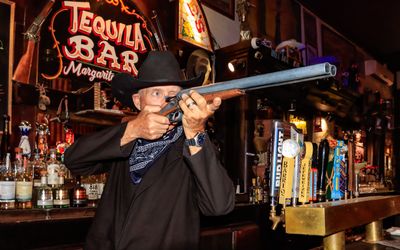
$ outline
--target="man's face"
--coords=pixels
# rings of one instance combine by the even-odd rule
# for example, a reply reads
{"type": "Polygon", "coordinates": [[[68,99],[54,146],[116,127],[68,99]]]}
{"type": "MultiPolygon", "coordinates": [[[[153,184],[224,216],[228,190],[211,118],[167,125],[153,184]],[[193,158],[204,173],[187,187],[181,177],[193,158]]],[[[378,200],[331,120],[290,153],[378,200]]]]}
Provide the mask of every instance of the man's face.
{"type": "Polygon", "coordinates": [[[174,97],[181,89],[181,87],[174,85],[170,85],[166,86],[159,86],[151,87],[139,90],[139,92],[135,94],[132,95],[133,101],[136,107],[140,110],[142,110],[146,105],[159,106],[162,108],[167,104],[166,102],[166,98],[170,97],[174,97]]]}

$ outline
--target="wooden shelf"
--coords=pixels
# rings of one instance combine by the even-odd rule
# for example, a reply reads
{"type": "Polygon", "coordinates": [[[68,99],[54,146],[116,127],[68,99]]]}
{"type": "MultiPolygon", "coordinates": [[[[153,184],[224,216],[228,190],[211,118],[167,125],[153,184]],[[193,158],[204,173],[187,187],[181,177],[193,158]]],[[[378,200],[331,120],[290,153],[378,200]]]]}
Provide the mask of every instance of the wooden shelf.
{"type": "Polygon", "coordinates": [[[86,109],[88,110],[83,110],[76,112],[71,115],[71,120],[73,121],[87,123],[100,125],[105,126],[110,126],[115,125],[121,122],[122,120],[123,119],[131,117],[135,117],[138,113],[117,110],[97,109],[99,110],[91,109],[86,109]]]}
{"type": "Polygon", "coordinates": [[[93,218],[95,213],[96,208],[92,207],[86,207],[84,208],[64,208],[42,209],[23,209],[4,210],[0,211],[0,224],[14,224],[34,222],[47,221],[70,220],[82,219],[89,218],[93,218]]]}

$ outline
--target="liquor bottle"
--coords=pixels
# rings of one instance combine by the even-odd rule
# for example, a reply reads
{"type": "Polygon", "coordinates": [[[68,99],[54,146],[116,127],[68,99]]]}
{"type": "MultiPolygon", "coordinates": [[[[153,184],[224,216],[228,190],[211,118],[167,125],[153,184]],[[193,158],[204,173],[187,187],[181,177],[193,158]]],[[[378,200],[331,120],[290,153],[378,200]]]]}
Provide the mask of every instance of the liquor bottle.
{"type": "Polygon", "coordinates": [[[256,203],[256,178],[252,178],[252,185],[249,190],[249,203],[254,204],[256,203]]]}
{"type": "Polygon", "coordinates": [[[58,187],[60,182],[59,181],[60,163],[56,158],[56,149],[50,149],[50,157],[48,161],[47,162],[47,183],[50,187],[54,188],[58,187]]]}
{"type": "Polygon", "coordinates": [[[19,146],[22,150],[23,157],[24,156],[25,156],[29,158],[31,157],[31,147],[29,142],[29,138],[28,136],[30,131],[32,127],[30,123],[27,121],[21,121],[21,122],[18,127],[19,127],[21,136],[19,144],[19,146]]]}
{"type": "Polygon", "coordinates": [[[14,209],[15,207],[15,182],[14,178],[15,174],[11,166],[10,153],[7,153],[5,159],[5,168],[4,172],[0,174],[0,209],[14,209]]]}
{"type": "Polygon", "coordinates": [[[102,195],[107,178],[107,177],[106,173],[102,173],[104,174],[96,175],[96,180],[98,191],[98,200],[100,200],[102,195]]]}
{"type": "Polygon", "coordinates": [[[262,182],[262,191],[263,193],[262,198],[262,202],[266,204],[267,203],[269,202],[269,191],[268,193],[269,189],[268,183],[265,177],[264,179],[263,177],[262,182]]]}
{"type": "Polygon", "coordinates": [[[72,176],[70,170],[65,166],[64,161],[64,154],[59,152],[57,152],[56,156],[57,156],[56,160],[57,159],[60,165],[59,175],[64,177],[64,184],[66,183],[70,183],[74,180],[72,180],[72,176]]]}
{"type": "Polygon", "coordinates": [[[52,190],[47,184],[47,179],[46,172],[42,172],[43,174],[41,177],[41,185],[37,188],[36,197],[36,203],[35,207],[39,208],[48,209],[53,208],[53,194],[52,190]]]}
{"type": "Polygon", "coordinates": [[[53,199],[54,207],[57,208],[66,208],[70,207],[70,202],[69,191],[64,185],[64,176],[62,173],[59,177],[59,182],[60,185],[53,190],[53,199]]]}
{"type": "Polygon", "coordinates": [[[6,154],[10,152],[9,143],[9,126],[10,118],[6,113],[3,117],[3,131],[1,140],[0,151],[0,159],[3,160],[5,159],[6,155],[6,154]]]}
{"type": "Polygon", "coordinates": [[[23,161],[22,152],[22,148],[17,147],[14,149],[15,157],[15,158],[13,162],[13,167],[16,175],[21,172],[23,171],[23,161]]]}
{"type": "Polygon", "coordinates": [[[98,191],[99,191],[98,188],[96,181],[96,176],[92,175],[91,175],[86,178],[82,179],[82,186],[85,188],[87,197],[87,205],[90,207],[96,207],[99,198],[98,191]]]}
{"type": "Polygon", "coordinates": [[[76,176],[76,185],[74,188],[73,193],[73,197],[72,206],[75,207],[86,207],[87,205],[87,199],[86,190],[85,188],[81,186],[81,178],[80,176],[76,176]]]}
{"type": "Polygon", "coordinates": [[[41,176],[43,172],[47,172],[47,167],[45,162],[40,158],[40,154],[39,149],[35,148],[34,150],[33,159],[31,163],[33,174],[33,186],[35,187],[39,187],[41,184],[41,176]]]}
{"type": "Polygon", "coordinates": [[[261,179],[258,175],[256,179],[255,194],[255,203],[262,203],[263,201],[263,189],[261,185],[261,179]]]}
{"type": "Polygon", "coordinates": [[[31,168],[28,162],[28,161],[27,157],[23,157],[23,166],[21,170],[22,171],[17,172],[16,181],[16,200],[17,208],[24,209],[28,208],[32,208],[32,197],[33,185],[31,168]]]}
{"type": "Polygon", "coordinates": [[[50,131],[48,125],[45,123],[41,123],[36,125],[36,144],[40,154],[41,159],[45,159],[48,153],[48,145],[47,140],[48,142],[48,136],[50,133],[50,131]]]}

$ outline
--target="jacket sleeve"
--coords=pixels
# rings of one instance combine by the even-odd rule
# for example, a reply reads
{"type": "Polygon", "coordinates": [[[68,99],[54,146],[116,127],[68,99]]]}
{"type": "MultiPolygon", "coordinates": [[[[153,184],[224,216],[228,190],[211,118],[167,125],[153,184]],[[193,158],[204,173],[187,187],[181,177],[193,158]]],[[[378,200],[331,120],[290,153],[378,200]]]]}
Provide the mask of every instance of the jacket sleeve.
{"type": "Polygon", "coordinates": [[[214,146],[207,135],[206,140],[204,145],[200,151],[193,155],[190,155],[187,145],[184,149],[183,155],[187,162],[193,173],[197,192],[197,199],[198,205],[202,213],[207,216],[212,215],[221,215],[229,213],[234,209],[235,203],[235,193],[233,184],[224,167],[220,163],[214,146]]]}
{"type": "Polygon", "coordinates": [[[111,163],[120,160],[126,160],[133,148],[134,142],[130,143],[121,147],[120,144],[120,140],[126,128],[126,122],[118,125],[81,137],[68,148],[65,153],[65,164],[72,174],[79,175],[88,175],[106,172],[111,163]]]}

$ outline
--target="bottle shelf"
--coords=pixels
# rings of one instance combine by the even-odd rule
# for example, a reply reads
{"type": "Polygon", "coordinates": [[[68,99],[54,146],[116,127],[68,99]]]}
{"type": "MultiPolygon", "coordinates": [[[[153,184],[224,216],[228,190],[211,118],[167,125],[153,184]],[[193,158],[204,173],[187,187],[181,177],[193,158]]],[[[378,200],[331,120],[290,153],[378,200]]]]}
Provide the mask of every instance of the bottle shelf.
{"type": "MultiPolygon", "coordinates": [[[[68,105],[71,121],[76,122],[104,126],[111,126],[120,123],[122,119],[124,119],[138,115],[134,112],[106,109],[94,109],[93,99],[90,94],[77,94],[70,92],[52,89],[46,89],[47,93],[51,100],[51,102],[47,109],[57,110],[59,104],[64,96],[68,96],[68,105]]],[[[39,93],[34,85],[15,83],[14,101],[16,104],[37,105],[39,98],[39,93]]]]}

